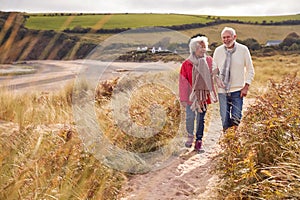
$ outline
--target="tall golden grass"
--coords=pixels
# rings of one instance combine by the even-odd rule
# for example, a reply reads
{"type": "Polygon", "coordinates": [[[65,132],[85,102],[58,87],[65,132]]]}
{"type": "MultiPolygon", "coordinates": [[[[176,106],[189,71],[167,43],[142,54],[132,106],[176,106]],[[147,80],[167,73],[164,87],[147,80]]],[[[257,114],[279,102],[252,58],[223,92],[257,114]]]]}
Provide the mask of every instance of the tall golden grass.
{"type": "MultiPolygon", "coordinates": [[[[144,76],[133,76],[124,80],[115,80],[108,83],[101,84],[97,91],[96,99],[97,103],[97,112],[98,118],[106,136],[112,140],[116,145],[123,149],[136,152],[149,152],[154,151],[165,145],[178,134],[181,117],[180,105],[176,94],[173,93],[172,89],[152,82],[143,84],[139,87],[135,88],[135,86],[147,79],[150,80],[154,78],[153,75],[148,75],[144,76]],[[116,86],[116,84],[121,85],[120,91],[125,90],[128,95],[126,98],[117,100],[125,106],[126,103],[130,103],[127,118],[128,124],[125,125],[130,127],[133,123],[139,125],[137,132],[145,132],[145,136],[147,131],[140,131],[145,127],[158,125],[159,129],[156,133],[153,129],[154,134],[153,137],[141,138],[135,137],[127,133],[126,130],[131,131],[125,127],[126,131],[115,123],[113,113],[114,105],[110,104],[113,93],[112,92],[112,88],[116,86]],[[159,115],[155,113],[155,109],[162,109],[163,113],[159,115]],[[162,119],[154,119],[159,116],[162,119]],[[161,123],[159,124],[152,124],[154,123],[161,123]]],[[[173,73],[168,77],[173,83],[177,83],[178,75],[179,74],[173,73]]],[[[117,96],[119,94],[113,94],[117,96]]]]}
{"type": "MultiPolygon", "coordinates": [[[[124,173],[118,171],[105,166],[92,154],[86,151],[83,142],[78,135],[72,113],[72,106],[73,84],[71,83],[59,92],[47,92],[19,93],[3,89],[0,94],[1,129],[0,142],[1,157],[0,180],[0,199],[116,199],[124,179],[124,173]]],[[[124,80],[113,80],[100,83],[95,92],[96,112],[98,117],[98,121],[104,132],[114,145],[131,152],[147,153],[155,151],[167,144],[178,134],[181,117],[180,105],[175,93],[167,87],[151,83],[145,84],[133,91],[131,90],[138,82],[137,77],[131,77],[124,80]],[[161,129],[150,138],[136,138],[128,134],[114,123],[114,118],[112,114],[112,108],[110,104],[114,87],[119,84],[119,90],[123,90],[127,93],[133,92],[129,98],[129,114],[128,119],[142,127],[161,121],[153,121],[153,109],[162,110],[165,116],[164,122],[159,125],[161,129]]],[[[172,83],[177,83],[178,72],[172,74],[139,76],[140,81],[151,80],[156,76],[172,83]]],[[[75,90],[85,91],[90,89],[86,82],[82,81],[75,90]]],[[[115,95],[118,95],[118,91],[114,91],[115,95]]],[[[174,150],[170,150],[171,155],[174,150]]]]}
{"type": "Polygon", "coordinates": [[[299,78],[300,65],[299,67],[300,57],[295,53],[294,55],[278,55],[266,57],[253,57],[253,62],[255,69],[255,79],[251,85],[250,97],[255,99],[255,103],[248,108],[243,119],[243,122],[238,131],[230,130],[225,136],[221,142],[223,151],[217,158],[217,166],[215,172],[219,175],[221,180],[218,186],[219,190],[219,199],[299,199],[300,190],[299,179],[299,147],[300,143],[299,126],[299,106],[300,104],[299,93],[300,85],[299,78]]]}
{"type": "MultiPolygon", "coordinates": [[[[85,151],[82,142],[79,138],[73,124],[71,109],[73,85],[69,84],[63,91],[56,93],[18,93],[6,90],[2,90],[0,96],[0,113],[1,111],[0,134],[0,199],[115,199],[118,193],[124,178],[122,174],[103,165],[92,155],[85,151]]],[[[82,83],[82,89],[86,88],[86,84],[82,83]]]]}
{"type": "Polygon", "coordinates": [[[300,79],[295,76],[289,75],[282,81],[278,83],[271,81],[266,93],[258,96],[255,102],[247,111],[243,120],[243,124],[237,131],[231,130],[227,133],[221,143],[223,151],[218,157],[217,172],[220,176],[221,180],[219,185],[220,199],[284,199],[300,199],[300,173],[299,169],[300,165],[300,134],[299,130],[300,126],[299,118],[300,114],[300,98],[299,94],[300,90],[300,79]]]}

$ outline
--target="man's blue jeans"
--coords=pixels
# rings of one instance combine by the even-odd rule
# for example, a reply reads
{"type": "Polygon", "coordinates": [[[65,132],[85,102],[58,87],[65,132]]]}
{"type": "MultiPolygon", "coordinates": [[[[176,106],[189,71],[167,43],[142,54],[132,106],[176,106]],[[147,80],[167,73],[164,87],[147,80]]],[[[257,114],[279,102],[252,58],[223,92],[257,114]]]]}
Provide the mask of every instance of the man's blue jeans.
{"type": "Polygon", "coordinates": [[[218,93],[220,109],[220,113],[222,122],[223,130],[225,130],[232,126],[238,126],[241,120],[242,116],[243,97],[240,97],[240,91],[235,91],[237,92],[225,93],[218,93]]]}
{"type": "Polygon", "coordinates": [[[202,140],[204,129],[205,117],[206,111],[202,112],[203,113],[197,112],[192,111],[189,105],[187,105],[186,108],[186,129],[189,135],[194,135],[194,127],[195,117],[196,119],[196,140],[202,140]]]}

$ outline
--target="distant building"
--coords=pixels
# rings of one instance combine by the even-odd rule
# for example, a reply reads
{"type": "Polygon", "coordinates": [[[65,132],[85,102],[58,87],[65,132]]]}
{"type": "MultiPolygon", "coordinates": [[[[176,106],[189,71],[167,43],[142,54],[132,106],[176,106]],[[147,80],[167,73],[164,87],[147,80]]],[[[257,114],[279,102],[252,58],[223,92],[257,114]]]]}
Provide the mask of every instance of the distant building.
{"type": "Polygon", "coordinates": [[[152,49],[152,52],[153,54],[156,53],[156,50],[154,46],[152,49]]]}
{"type": "Polygon", "coordinates": [[[141,47],[143,48],[137,47],[137,52],[147,52],[148,51],[148,47],[141,47]]]}
{"type": "Polygon", "coordinates": [[[271,46],[275,46],[279,45],[282,41],[283,40],[268,40],[265,45],[266,47],[271,46]]]}
{"type": "Polygon", "coordinates": [[[167,49],[162,49],[162,47],[158,47],[157,50],[154,46],[151,51],[153,54],[156,53],[170,53],[172,52],[167,49]]]}

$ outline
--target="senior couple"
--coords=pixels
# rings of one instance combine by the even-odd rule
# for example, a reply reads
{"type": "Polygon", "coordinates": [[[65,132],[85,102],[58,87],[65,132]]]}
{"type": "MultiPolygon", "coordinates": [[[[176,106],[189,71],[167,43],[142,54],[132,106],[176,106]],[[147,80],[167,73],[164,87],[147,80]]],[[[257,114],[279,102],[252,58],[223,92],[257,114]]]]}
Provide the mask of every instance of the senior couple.
{"type": "Polygon", "coordinates": [[[204,127],[205,116],[208,104],[219,101],[221,119],[224,133],[230,127],[236,128],[240,123],[242,116],[243,98],[247,95],[249,87],[254,76],[254,70],[250,53],[247,47],[235,41],[237,37],[235,29],[226,26],[221,33],[222,45],[216,48],[213,54],[213,58],[206,53],[208,49],[208,39],[204,36],[197,36],[190,39],[189,45],[190,55],[182,64],[180,71],[179,82],[179,92],[181,104],[186,109],[186,120],[187,140],[184,145],[190,149],[195,141],[194,148],[199,153],[202,147],[202,142],[204,127]],[[196,122],[196,130],[194,134],[194,131],[195,120],[196,122]],[[215,91],[214,82],[218,86],[215,91]]]}

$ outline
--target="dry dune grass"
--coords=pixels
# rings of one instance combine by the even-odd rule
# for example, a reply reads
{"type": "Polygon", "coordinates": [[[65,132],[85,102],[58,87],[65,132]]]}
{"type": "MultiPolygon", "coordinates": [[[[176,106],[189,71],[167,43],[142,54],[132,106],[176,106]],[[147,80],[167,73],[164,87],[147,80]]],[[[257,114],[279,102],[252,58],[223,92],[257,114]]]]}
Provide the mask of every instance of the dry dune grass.
{"type": "Polygon", "coordinates": [[[151,83],[142,84],[140,87],[135,88],[140,79],[152,79],[151,75],[144,77],[138,77],[126,78],[126,80],[113,81],[111,84],[102,84],[98,90],[105,94],[96,97],[96,101],[98,102],[98,111],[97,109],[98,118],[106,135],[117,145],[121,148],[131,151],[144,152],[154,151],[169,142],[167,140],[174,138],[177,134],[181,118],[180,117],[181,112],[179,102],[176,95],[168,88],[162,85],[151,83]],[[122,115],[122,113],[113,113],[114,109],[120,111],[115,104],[110,104],[112,96],[117,99],[118,102],[122,102],[122,106],[126,107],[129,109],[124,111],[124,120],[120,119],[118,124],[116,124],[116,115],[122,115]],[[114,93],[110,92],[112,87],[116,87],[116,84],[121,85],[114,93]],[[142,127],[153,127],[153,131],[144,129],[142,127]],[[117,93],[122,93],[122,90],[125,90],[125,95],[120,95],[117,93]],[[137,135],[142,133],[141,137],[137,135]],[[136,128],[133,124],[137,124],[136,128]],[[129,131],[133,134],[128,134],[129,131]],[[125,105],[129,103],[128,107],[125,105]],[[147,136],[146,139],[142,137],[147,136]],[[123,141],[120,143],[116,141],[123,141]],[[134,134],[138,137],[136,138],[134,134]]]}
{"type": "MultiPolygon", "coordinates": [[[[86,152],[76,130],[72,113],[72,105],[73,85],[68,85],[64,90],[57,93],[24,93],[20,94],[2,90],[0,94],[0,130],[0,148],[1,152],[0,159],[1,166],[0,171],[0,199],[115,199],[124,179],[124,174],[103,165],[93,154],[86,152]]],[[[177,93],[178,72],[155,75],[150,73],[144,76],[129,76],[125,78],[112,80],[101,83],[95,92],[95,100],[97,119],[106,136],[112,141],[113,145],[131,152],[141,153],[148,152],[154,152],[172,141],[176,136],[184,133],[181,124],[184,117],[180,108],[177,93]],[[152,137],[141,138],[126,133],[131,130],[135,134],[144,133],[132,130],[138,130],[142,127],[155,127],[147,131],[152,137]],[[126,112],[113,112],[126,105],[126,112]],[[155,120],[154,116],[161,116],[155,120]],[[121,121],[124,117],[128,120],[121,121]],[[133,127],[132,123],[139,126],[133,127]]],[[[253,57],[256,73],[256,77],[251,87],[252,97],[260,96],[267,85],[278,87],[268,79],[279,81],[287,74],[291,74],[299,71],[299,55],[293,55],[283,56],[278,55],[269,57],[253,57]]],[[[275,181],[274,184],[266,181],[264,187],[270,186],[275,187],[277,178],[287,182],[283,174],[289,174],[297,179],[298,173],[289,173],[295,170],[292,166],[298,166],[296,162],[287,166],[288,160],[279,160],[278,165],[274,168],[265,165],[258,168],[255,164],[246,174],[249,178],[254,169],[259,171],[259,176],[268,178],[267,181],[275,181]]],[[[283,127],[276,125],[282,123],[280,116],[286,116],[276,112],[277,117],[266,126],[269,142],[273,140],[270,134],[284,129],[273,129],[283,127]]],[[[282,142],[288,145],[283,152],[287,156],[296,151],[297,137],[294,137],[295,141],[286,142],[283,137],[282,142]],[[291,152],[286,150],[292,148],[291,152]]],[[[244,150],[246,161],[239,163],[249,166],[256,156],[244,150]]],[[[296,99],[298,92],[291,104],[287,108],[299,107],[296,99]]],[[[88,85],[83,81],[79,86],[80,90],[89,90],[88,85]]],[[[249,124],[258,119],[247,116],[244,122],[249,124]]],[[[262,109],[267,109],[266,101],[261,101],[262,109]]],[[[234,148],[227,151],[231,156],[236,153],[234,148]]],[[[294,91],[290,87],[288,91],[295,92],[299,85],[293,85],[294,91]]],[[[297,110],[289,111],[282,109],[282,113],[287,112],[297,114],[297,110]]],[[[231,179],[227,186],[232,186],[236,179],[231,179]]],[[[256,189],[260,187],[258,183],[250,187],[256,189]]],[[[288,100],[280,103],[284,105],[292,101],[288,100]]],[[[253,139],[253,147],[258,143],[253,139]]],[[[279,189],[280,194],[284,195],[283,190],[279,189]]],[[[225,171],[235,173],[233,167],[230,171],[225,171]]],[[[175,152],[178,146],[174,143],[175,152]]],[[[174,148],[168,150],[174,153],[174,148]]],[[[294,159],[299,154],[293,154],[294,159]]],[[[264,194],[269,196],[271,192],[264,194]]],[[[273,90],[272,94],[277,94],[273,90]]],[[[252,114],[256,114],[253,109],[252,114]]]]}
{"type": "Polygon", "coordinates": [[[300,154],[299,147],[300,143],[299,126],[299,104],[300,100],[299,95],[300,84],[299,79],[294,76],[289,76],[279,83],[272,82],[269,87],[267,93],[257,98],[255,103],[250,107],[245,115],[243,125],[238,131],[230,130],[225,136],[221,143],[224,151],[219,155],[217,169],[221,179],[219,186],[220,199],[300,199],[300,194],[299,190],[300,186],[299,181],[300,175],[299,171],[300,161],[300,154]]]}
{"type": "Polygon", "coordinates": [[[28,126],[21,131],[12,124],[5,129],[1,128],[1,156],[0,197],[2,199],[112,199],[117,194],[123,179],[123,175],[104,166],[90,154],[84,151],[81,140],[77,136],[75,131],[70,127],[63,125],[50,125],[28,126]]]}
{"type": "MultiPolygon", "coordinates": [[[[91,153],[87,152],[82,141],[77,133],[72,114],[72,101],[73,85],[69,84],[61,92],[21,93],[14,93],[4,89],[0,95],[1,129],[0,144],[1,154],[0,159],[1,163],[0,174],[0,199],[7,199],[115,199],[124,179],[123,173],[117,171],[105,166],[91,153]]],[[[168,143],[178,134],[181,117],[181,112],[179,102],[174,91],[166,86],[142,82],[141,87],[131,90],[138,84],[137,80],[149,80],[157,76],[163,81],[168,81],[166,77],[170,78],[169,82],[177,82],[178,75],[176,72],[172,74],[139,76],[136,80],[132,77],[124,80],[114,80],[101,83],[95,93],[96,109],[99,123],[102,127],[106,136],[111,140],[114,145],[131,152],[145,153],[155,151],[168,143]],[[150,126],[157,127],[159,131],[149,138],[137,138],[128,134],[114,123],[114,118],[110,102],[111,98],[120,95],[121,91],[130,94],[129,115],[130,123],[138,124],[138,128],[150,126]],[[152,117],[158,114],[165,116],[163,122],[159,118],[155,121],[152,117]]],[[[89,89],[87,83],[81,82],[78,89],[85,91],[89,89]]],[[[168,151],[172,153],[174,149],[168,151]]]]}
{"type": "MultiPolygon", "coordinates": [[[[71,102],[73,86],[69,84],[63,91],[56,93],[14,93],[11,91],[1,91],[0,100],[1,109],[0,136],[0,149],[1,153],[0,160],[1,165],[0,170],[0,199],[113,199],[116,195],[124,178],[122,174],[103,165],[92,155],[85,151],[82,142],[79,138],[73,124],[71,109],[71,102]]],[[[86,87],[83,82],[82,88],[86,87]]]]}

